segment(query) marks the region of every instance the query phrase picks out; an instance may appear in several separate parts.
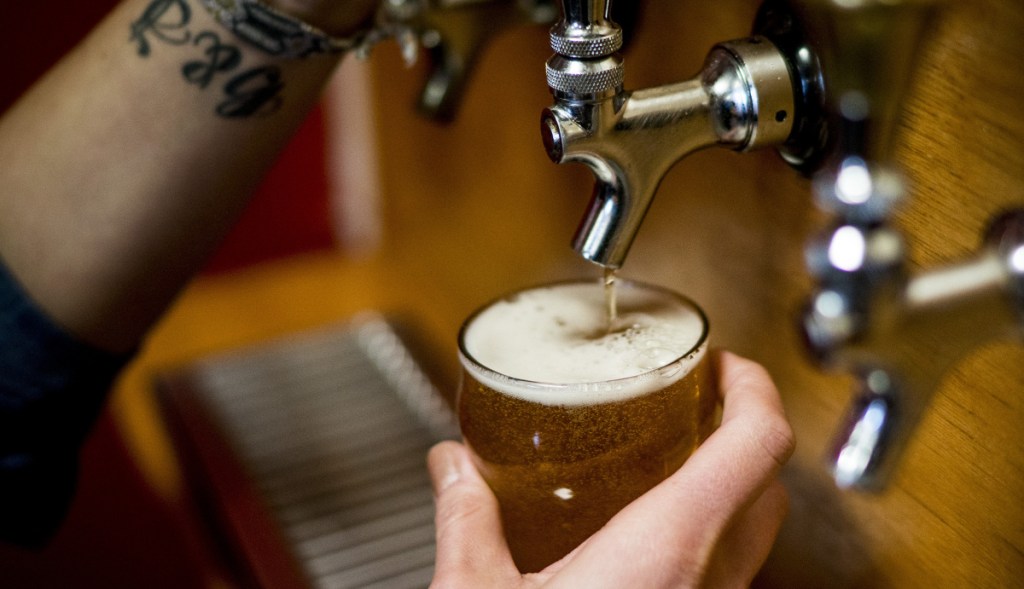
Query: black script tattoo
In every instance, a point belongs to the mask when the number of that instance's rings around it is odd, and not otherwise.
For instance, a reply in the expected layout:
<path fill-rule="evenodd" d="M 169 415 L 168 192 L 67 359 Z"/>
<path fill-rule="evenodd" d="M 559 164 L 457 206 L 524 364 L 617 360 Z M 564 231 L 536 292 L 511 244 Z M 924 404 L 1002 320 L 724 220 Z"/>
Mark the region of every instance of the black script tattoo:
<path fill-rule="evenodd" d="M 131 39 L 139 43 L 138 54 L 147 57 L 150 53 L 150 44 L 146 35 L 151 34 L 158 39 L 174 45 L 181 45 L 187 43 L 190 38 L 190 33 L 185 27 L 191 20 L 191 8 L 185 0 L 153 0 L 146 9 L 140 18 L 131 24 Z"/>
<path fill-rule="evenodd" d="M 201 88 L 205 88 L 217 73 L 230 71 L 239 65 L 241 61 L 241 52 L 237 47 L 222 43 L 217 33 L 207 31 L 196 36 L 194 44 L 198 46 L 205 41 L 209 41 L 209 45 L 205 52 L 208 61 L 189 61 L 183 66 L 182 71 L 185 78 L 190 82 L 197 85 Z"/>
<path fill-rule="evenodd" d="M 227 82 L 224 89 L 229 98 L 217 106 L 216 112 L 220 115 L 231 118 L 246 117 L 254 115 L 265 115 L 274 112 L 280 107 L 282 100 L 280 92 L 284 86 L 282 81 L 279 68 L 272 66 L 263 66 L 250 69 L 236 76 Z"/>
<path fill-rule="evenodd" d="M 150 0 L 149 4 L 138 19 L 131 24 L 131 41 L 138 43 L 137 52 L 141 57 L 148 57 L 152 51 L 151 43 L 162 42 L 176 46 L 189 45 L 200 49 L 202 53 L 182 63 L 181 72 L 187 82 L 204 90 L 218 80 L 225 80 L 221 101 L 215 108 L 216 115 L 227 118 L 240 118 L 269 115 L 281 108 L 283 83 L 280 67 L 266 65 L 242 70 L 243 53 L 237 45 L 224 42 L 217 33 L 210 31 L 197 31 L 193 30 L 191 0 Z"/>

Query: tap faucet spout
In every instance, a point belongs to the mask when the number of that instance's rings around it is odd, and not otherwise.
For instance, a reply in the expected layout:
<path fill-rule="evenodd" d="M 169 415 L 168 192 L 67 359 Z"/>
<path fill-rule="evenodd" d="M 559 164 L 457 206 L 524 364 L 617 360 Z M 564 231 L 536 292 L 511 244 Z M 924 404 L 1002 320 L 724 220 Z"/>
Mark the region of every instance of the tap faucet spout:
<path fill-rule="evenodd" d="M 698 149 L 718 145 L 742 151 L 765 145 L 778 145 L 785 141 L 793 128 L 794 90 L 786 58 L 763 36 L 717 44 L 708 55 L 701 73 L 688 81 L 629 92 L 622 88 L 622 59 L 616 54 L 584 58 L 557 53 L 548 61 L 548 81 L 556 103 L 542 113 L 541 134 L 549 157 L 556 163 L 579 162 L 589 167 L 596 178 L 590 204 L 573 240 L 573 248 L 585 259 L 608 268 L 621 267 L 664 175 L 681 159 Z M 564 24 L 553 28 L 553 40 L 561 29 L 572 29 Z M 552 41 L 555 51 L 565 43 Z"/>
<path fill-rule="evenodd" d="M 663 176 L 674 163 L 692 151 L 716 143 L 718 139 L 709 123 L 710 101 L 699 80 L 653 91 L 621 92 L 600 100 L 570 102 L 564 101 L 545 111 L 542 117 L 542 130 L 548 154 L 555 163 L 578 162 L 589 167 L 595 178 L 591 201 L 573 239 L 573 248 L 585 259 L 610 268 L 619 268 L 623 263 Z"/>

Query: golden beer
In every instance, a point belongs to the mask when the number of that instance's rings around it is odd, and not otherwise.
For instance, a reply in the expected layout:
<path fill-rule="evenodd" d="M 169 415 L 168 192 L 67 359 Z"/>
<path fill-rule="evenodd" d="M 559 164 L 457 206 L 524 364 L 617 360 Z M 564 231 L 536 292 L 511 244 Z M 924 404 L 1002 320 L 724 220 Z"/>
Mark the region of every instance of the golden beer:
<path fill-rule="evenodd" d="M 563 283 L 530 289 L 487 305 L 467 320 L 459 339 L 463 372 L 458 404 L 461 429 L 478 467 L 500 502 L 505 533 L 517 566 L 524 572 L 537 571 L 562 557 L 603 526 L 620 509 L 675 471 L 714 428 L 716 398 L 707 359 L 707 320 L 693 302 L 667 290 L 630 282 L 620 284 L 617 320 L 609 329 L 602 283 Z"/>

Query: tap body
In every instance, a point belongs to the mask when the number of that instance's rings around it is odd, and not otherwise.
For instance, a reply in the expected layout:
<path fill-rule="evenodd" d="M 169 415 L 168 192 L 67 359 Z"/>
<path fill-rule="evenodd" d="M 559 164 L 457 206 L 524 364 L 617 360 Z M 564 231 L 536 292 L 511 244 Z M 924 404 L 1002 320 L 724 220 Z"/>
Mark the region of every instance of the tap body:
<path fill-rule="evenodd" d="M 617 52 L 616 26 L 605 18 L 608 7 L 576 6 L 587 2 L 564 2 L 563 19 L 551 30 L 552 48 L 557 52 L 547 63 L 547 78 L 556 103 L 542 113 L 541 134 L 549 157 L 556 163 L 579 162 L 589 167 L 596 177 L 591 201 L 573 240 L 573 247 L 583 258 L 608 268 L 621 267 L 661 180 L 676 162 L 698 149 L 718 145 L 742 151 L 765 145 L 780 145 L 790 136 L 794 117 L 794 79 L 785 56 L 769 39 L 758 36 L 716 45 L 709 54 L 701 72 L 691 80 L 632 92 L 623 89 L 622 58 Z"/>

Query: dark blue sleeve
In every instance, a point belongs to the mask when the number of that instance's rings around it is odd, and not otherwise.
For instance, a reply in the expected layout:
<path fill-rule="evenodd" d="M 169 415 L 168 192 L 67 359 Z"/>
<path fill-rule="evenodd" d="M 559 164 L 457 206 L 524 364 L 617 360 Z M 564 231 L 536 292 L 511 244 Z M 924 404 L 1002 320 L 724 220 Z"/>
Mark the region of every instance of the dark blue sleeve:
<path fill-rule="evenodd" d="M 75 492 L 79 450 L 99 415 L 113 380 L 130 357 L 113 355 L 77 340 L 64 331 L 33 303 L 4 266 L 0 262 L 0 540 L 25 546 L 43 546 L 60 527 Z"/>

